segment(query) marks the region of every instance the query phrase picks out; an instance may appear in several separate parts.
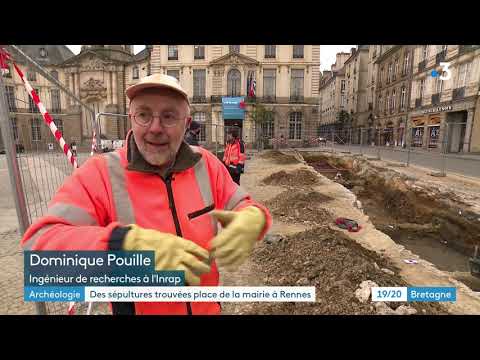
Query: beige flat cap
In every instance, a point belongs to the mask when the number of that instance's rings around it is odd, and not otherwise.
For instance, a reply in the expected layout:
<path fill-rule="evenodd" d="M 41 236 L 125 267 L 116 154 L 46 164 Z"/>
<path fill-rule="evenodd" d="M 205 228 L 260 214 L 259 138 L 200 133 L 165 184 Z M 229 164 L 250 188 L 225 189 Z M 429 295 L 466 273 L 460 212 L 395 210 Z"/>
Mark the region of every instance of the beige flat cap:
<path fill-rule="evenodd" d="M 126 95 L 131 101 L 139 91 L 149 88 L 169 88 L 177 92 L 185 98 L 189 104 L 188 95 L 184 89 L 180 85 L 179 81 L 174 77 L 168 75 L 160 74 L 152 74 L 154 75 L 147 76 L 143 78 L 137 83 L 128 87 L 126 90 Z"/>

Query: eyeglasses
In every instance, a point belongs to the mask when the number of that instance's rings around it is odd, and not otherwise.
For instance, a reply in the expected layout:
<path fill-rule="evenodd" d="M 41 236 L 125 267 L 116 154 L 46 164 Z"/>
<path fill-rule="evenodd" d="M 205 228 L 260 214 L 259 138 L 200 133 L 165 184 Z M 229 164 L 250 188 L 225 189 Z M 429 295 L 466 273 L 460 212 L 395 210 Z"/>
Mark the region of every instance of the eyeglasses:
<path fill-rule="evenodd" d="M 162 126 L 167 127 L 173 127 L 177 125 L 180 121 L 185 119 L 187 117 L 181 117 L 173 112 L 165 112 L 161 114 L 155 114 L 152 112 L 144 110 L 139 110 L 132 115 L 133 119 L 138 125 L 146 127 L 150 125 L 154 117 L 159 117 Z"/>

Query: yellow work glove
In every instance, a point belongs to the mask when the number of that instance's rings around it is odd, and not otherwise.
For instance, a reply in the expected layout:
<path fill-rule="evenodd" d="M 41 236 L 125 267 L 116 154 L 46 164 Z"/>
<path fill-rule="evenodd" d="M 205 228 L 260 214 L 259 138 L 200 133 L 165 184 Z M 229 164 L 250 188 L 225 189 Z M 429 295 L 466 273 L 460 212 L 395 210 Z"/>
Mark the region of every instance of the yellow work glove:
<path fill-rule="evenodd" d="M 210 214 L 221 223 L 224 228 L 217 236 L 212 239 L 211 246 L 211 250 L 213 255 L 216 259 L 219 266 L 225 267 L 229 270 L 234 270 L 240 266 L 250 254 L 254 246 L 266 223 L 266 217 L 261 209 L 254 206 L 249 206 L 239 211 L 227 211 L 213 210 Z"/>
<path fill-rule="evenodd" d="M 123 250 L 140 251 L 151 250 L 155 251 L 155 269 L 158 271 L 185 271 L 185 280 L 187 284 L 196 286 L 200 285 L 200 275 L 211 272 L 208 264 L 209 252 L 193 242 L 169 233 L 163 233 L 155 230 L 142 228 L 136 225 L 129 225 L 131 228 L 126 235 L 123 245 Z"/>

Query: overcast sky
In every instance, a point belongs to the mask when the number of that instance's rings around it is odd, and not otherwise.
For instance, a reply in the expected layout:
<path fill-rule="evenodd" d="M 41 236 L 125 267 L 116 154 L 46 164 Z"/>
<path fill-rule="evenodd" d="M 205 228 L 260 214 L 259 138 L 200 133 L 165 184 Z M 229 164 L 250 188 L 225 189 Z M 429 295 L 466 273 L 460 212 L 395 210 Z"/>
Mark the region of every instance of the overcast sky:
<path fill-rule="evenodd" d="M 351 47 L 356 47 L 356 45 L 321 45 L 320 53 L 321 61 L 320 67 L 322 71 L 325 70 L 330 70 L 331 66 L 335 61 L 336 53 L 341 52 L 350 52 Z M 77 55 L 80 51 L 81 45 L 67 45 L 70 49 L 72 51 Z M 134 45 L 134 50 L 135 54 L 139 52 L 145 48 L 145 45 Z"/>

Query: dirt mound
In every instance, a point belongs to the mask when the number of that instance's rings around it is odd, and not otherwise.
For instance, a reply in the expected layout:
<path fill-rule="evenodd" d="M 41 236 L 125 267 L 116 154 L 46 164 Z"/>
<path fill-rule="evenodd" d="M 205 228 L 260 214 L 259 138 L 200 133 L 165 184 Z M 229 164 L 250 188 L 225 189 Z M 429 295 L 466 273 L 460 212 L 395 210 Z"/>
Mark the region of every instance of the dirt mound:
<path fill-rule="evenodd" d="M 272 214 L 279 217 L 280 220 L 288 223 L 294 222 L 298 223 L 311 222 L 318 224 L 323 224 L 335 221 L 334 220 L 331 214 L 326 210 L 319 206 L 334 199 L 314 191 L 300 190 L 290 190 L 281 193 L 274 198 L 269 200 L 265 204 Z"/>
<path fill-rule="evenodd" d="M 255 303 L 248 313 L 254 314 L 375 314 L 376 310 L 372 302 L 362 303 L 355 297 L 355 291 L 363 280 L 372 280 L 380 286 L 408 286 L 398 275 L 392 275 L 380 270 L 385 267 L 393 271 L 398 271 L 374 252 L 369 251 L 352 241 L 326 227 L 320 227 L 287 237 L 280 243 L 270 244 L 264 243 L 255 249 L 252 259 L 263 271 L 265 285 L 272 286 L 316 286 L 317 303 Z M 438 304 L 426 303 L 402 303 L 398 302 L 388 304 L 393 310 L 403 304 L 414 307 L 419 314 L 446 314 Z"/>
<path fill-rule="evenodd" d="M 304 169 L 293 172 L 287 172 L 283 170 L 279 172 L 274 173 L 264 179 L 262 183 L 266 185 L 283 186 L 311 186 L 320 183 L 318 177 L 310 171 Z"/>
<path fill-rule="evenodd" d="M 280 164 L 294 164 L 299 163 L 299 159 L 298 161 L 294 156 L 290 155 L 284 154 L 278 151 L 268 151 L 260 155 L 260 158 L 273 160 L 275 163 Z"/>

